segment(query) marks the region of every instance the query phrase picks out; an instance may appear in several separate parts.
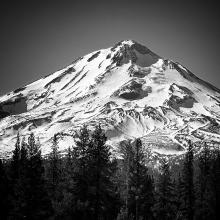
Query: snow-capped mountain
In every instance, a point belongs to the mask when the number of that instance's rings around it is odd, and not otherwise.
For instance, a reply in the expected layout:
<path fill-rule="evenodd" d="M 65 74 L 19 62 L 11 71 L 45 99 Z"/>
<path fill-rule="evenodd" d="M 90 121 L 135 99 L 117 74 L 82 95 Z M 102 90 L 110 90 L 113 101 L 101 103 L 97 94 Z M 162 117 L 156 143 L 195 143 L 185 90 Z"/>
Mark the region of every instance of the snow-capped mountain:
<path fill-rule="evenodd" d="M 151 150 L 152 154 L 177 155 L 184 153 L 186 140 L 190 139 L 194 142 L 199 143 L 204 140 L 208 140 L 211 144 L 218 144 L 220 140 L 220 90 L 198 78 L 187 69 L 178 63 L 158 56 L 147 48 L 132 40 L 126 40 L 120 42 L 113 47 L 96 51 L 79 58 L 67 67 L 28 85 L 0 97 L 0 154 L 6 154 L 13 150 L 18 130 L 23 137 L 33 132 L 39 138 L 42 145 L 42 151 L 45 155 L 50 151 L 51 141 L 54 135 L 59 133 L 59 146 L 61 151 L 74 144 L 73 135 L 76 130 L 84 124 L 88 124 L 91 129 L 99 122 L 106 131 L 108 142 L 117 153 L 117 145 L 122 141 L 139 137 L 143 142 Z"/>

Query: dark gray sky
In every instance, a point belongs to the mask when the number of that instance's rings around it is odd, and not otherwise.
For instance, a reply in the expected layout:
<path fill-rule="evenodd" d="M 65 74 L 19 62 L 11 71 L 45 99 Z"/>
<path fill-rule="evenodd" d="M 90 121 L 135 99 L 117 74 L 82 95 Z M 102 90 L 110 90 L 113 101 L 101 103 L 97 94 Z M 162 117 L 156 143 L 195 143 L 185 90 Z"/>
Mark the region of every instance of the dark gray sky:
<path fill-rule="evenodd" d="M 218 8 L 214 1 L 162 0 L 99 0 L 79 0 L 28 0 L 30 1 L 21 0 L 17 1 L 5 0 L 0 9 L 0 95 L 27 84 L 59 69 L 70 63 L 76 58 L 98 49 L 105 48 L 112 46 L 119 41 L 125 39 L 133 39 L 143 44 L 159 55 L 179 62 L 188 68 L 199 77 L 214 84 L 215 86 L 220 87 L 219 63 L 220 40 L 220 17 Z"/>

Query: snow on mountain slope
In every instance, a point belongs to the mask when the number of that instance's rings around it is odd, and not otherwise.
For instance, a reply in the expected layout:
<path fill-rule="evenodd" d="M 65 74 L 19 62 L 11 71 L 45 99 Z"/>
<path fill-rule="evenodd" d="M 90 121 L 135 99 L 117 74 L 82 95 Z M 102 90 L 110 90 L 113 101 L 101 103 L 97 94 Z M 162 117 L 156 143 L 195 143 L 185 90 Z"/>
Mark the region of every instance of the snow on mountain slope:
<path fill-rule="evenodd" d="M 75 131 L 84 124 L 88 124 L 92 128 L 99 122 L 105 130 L 108 137 L 108 142 L 117 153 L 117 146 L 124 140 L 140 137 L 154 154 L 169 155 L 178 155 L 184 153 L 186 140 L 190 139 L 198 143 L 206 139 L 213 144 L 218 144 L 220 140 L 220 90 L 198 78 L 180 64 L 158 56 L 147 48 L 132 40 L 120 41 L 113 47 L 96 51 L 79 58 L 67 67 L 15 91 L 0 97 L 0 154 L 8 154 L 13 149 L 18 130 L 23 137 L 33 131 L 42 144 L 42 152 L 45 154 L 49 152 L 53 135 L 59 133 L 59 147 L 63 150 L 74 144 L 73 137 Z"/>

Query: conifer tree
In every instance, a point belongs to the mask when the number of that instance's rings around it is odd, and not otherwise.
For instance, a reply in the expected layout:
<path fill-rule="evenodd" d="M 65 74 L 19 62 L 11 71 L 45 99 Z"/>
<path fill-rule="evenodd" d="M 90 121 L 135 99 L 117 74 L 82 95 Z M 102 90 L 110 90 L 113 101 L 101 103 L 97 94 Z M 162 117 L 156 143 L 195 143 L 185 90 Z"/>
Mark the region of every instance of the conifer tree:
<path fill-rule="evenodd" d="M 19 170 L 20 156 L 20 152 L 21 148 L 20 143 L 20 136 L 18 132 L 15 146 L 15 149 L 13 150 L 12 161 L 11 159 L 10 169 L 10 173 L 11 183 L 12 185 L 15 184 L 15 183 L 19 176 Z M 12 187 L 13 189 L 13 186 Z"/>
<path fill-rule="evenodd" d="M 206 143 L 205 143 L 199 157 L 199 174 L 197 180 L 197 184 L 196 205 L 196 219 L 214 219 L 214 211 L 213 202 L 214 204 L 213 197 L 214 199 L 213 191 L 212 174 L 211 170 L 212 164 L 212 155 Z"/>
<path fill-rule="evenodd" d="M 9 184 L 8 179 L 4 165 L 1 159 L 0 160 L 0 219 L 5 220 L 7 219 L 9 208 L 9 195 L 8 182 Z"/>
<path fill-rule="evenodd" d="M 19 199 L 20 199 L 18 195 L 20 193 L 17 191 L 17 187 L 19 182 L 20 162 L 21 147 L 20 144 L 20 136 L 18 132 L 15 145 L 15 149 L 13 151 L 12 160 L 11 158 L 9 169 L 9 177 L 10 185 L 9 189 L 10 203 L 10 207 L 9 216 L 13 217 L 17 216 L 17 212 L 20 212 L 19 207 L 17 207 L 18 202 L 19 204 Z"/>
<path fill-rule="evenodd" d="M 70 147 L 68 147 L 67 152 L 65 159 L 63 175 L 64 179 L 64 182 L 69 185 L 70 182 L 72 183 L 70 185 L 73 186 L 73 176 L 75 172 L 74 171 L 75 167 L 76 168 L 75 164 L 76 166 L 76 158 L 73 154 L 73 152 Z"/>
<path fill-rule="evenodd" d="M 69 171 L 70 171 L 69 181 L 71 181 L 71 188 L 74 193 L 72 198 L 73 200 L 73 206 L 75 207 L 74 214 L 74 218 L 81 219 L 85 219 L 89 218 L 88 191 L 89 182 L 88 178 L 89 174 L 88 168 L 89 170 L 88 157 L 88 149 L 90 141 L 90 135 L 86 125 L 84 125 L 79 131 L 77 134 L 76 146 L 71 150 L 69 149 L 67 160 L 68 164 L 72 167 L 72 173 L 70 169 Z"/>
<path fill-rule="evenodd" d="M 52 146 L 51 147 L 51 151 L 48 158 L 47 175 L 48 192 L 50 197 L 55 214 L 55 216 L 62 211 L 60 209 L 60 204 L 62 201 L 62 195 L 63 187 L 61 186 L 62 182 L 62 175 L 61 168 L 62 170 L 61 164 L 61 160 L 59 151 L 58 146 L 58 138 L 56 133 L 53 138 Z"/>
<path fill-rule="evenodd" d="M 69 147 L 65 158 L 65 162 L 63 163 L 63 167 L 61 184 L 62 192 L 61 211 L 61 216 L 58 217 L 60 217 L 64 216 L 65 218 L 67 217 L 71 218 L 70 219 L 75 217 L 75 211 L 76 207 L 75 198 L 75 193 L 74 195 L 76 185 L 75 184 L 74 179 L 74 175 L 75 171 L 74 170 L 76 167 L 76 160 L 70 147 Z"/>
<path fill-rule="evenodd" d="M 58 142 L 57 135 L 54 135 L 53 140 L 52 146 L 51 148 L 51 152 L 49 156 L 49 165 L 48 169 L 49 177 L 50 193 L 52 198 L 57 199 L 56 197 L 58 196 L 57 193 L 58 189 L 58 185 L 60 181 L 61 175 L 61 164 L 60 155 L 58 149 Z"/>
<path fill-rule="evenodd" d="M 93 131 L 88 152 L 88 156 L 89 162 L 88 160 L 89 174 L 89 202 L 91 210 L 94 210 L 92 219 L 98 219 L 102 218 L 107 219 L 111 219 L 115 218 L 118 212 L 117 203 L 117 197 L 114 185 L 112 179 L 113 174 L 114 170 L 113 168 L 113 164 L 110 159 L 111 155 L 109 146 L 106 145 L 106 141 L 107 139 L 100 125 L 96 127 L 94 131 Z"/>
<path fill-rule="evenodd" d="M 141 217 L 142 218 L 148 219 L 152 218 L 152 214 L 151 210 L 153 203 L 153 182 L 152 178 L 148 175 L 148 170 L 145 163 L 146 163 L 142 143 L 140 139 L 136 139 L 133 145 L 133 155 L 134 155 L 131 161 L 129 172 L 130 172 L 129 201 L 129 212 L 134 215 L 136 220 L 137 220 Z"/>
<path fill-rule="evenodd" d="M 19 216 L 22 218 L 27 216 L 28 202 L 27 200 L 28 192 L 29 181 L 27 175 L 27 164 L 28 166 L 27 150 L 25 140 L 26 139 L 23 139 L 21 145 L 20 155 L 19 164 L 19 176 L 15 186 L 14 185 L 14 189 L 16 193 L 16 197 L 17 199 L 15 205 L 17 216 L 17 217 Z"/>
<path fill-rule="evenodd" d="M 214 202 L 215 200 L 214 207 L 215 219 L 220 219 L 220 208 L 219 210 L 220 202 L 220 151 L 219 149 L 215 152 L 214 157 L 212 172 L 213 173 L 212 178 L 213 183 L 214 197 Z"/>
<path fill-rule="evenodd" d="M 184 218 L 189 220 L 193 220 L 194 216 L 194 199 L 195 201 L 194 194 L 194 158 L 193 147 L 191 143 L 191 141 L 189 141 L 187 151 L 185 155 L 184 161 L 182 174 L 183 188 L 182 200 L 183 202 L 181 206 L 182 212 L 182 214 Z"/>
<path fill-rule="evenodd" d="M 78 200 L 79 201 L 83 207 L 83 204 L 86 205 L 88 198 L 88 170 L 89 166 L 88 161 L 88 150 L 90 141 L 89 132 L 87 128 L 88 127 L 84 125 L 80 130 L 78 134 L 78 139 L 76 142 L 76 147 L 74 150 L 75 155 L 77 159 L 77 164 L 75 164 L 77 169 L 75 171 L 75 178 L 74 176 L 75 182 L 75 187 L 76 191 L 75 194 Z"/>
<path fill-rule="evenodd" d="M 48 195 L 45 189 L 44 170 L 43 163 L 42 165 L 42 160 L 40 147 L 37 143 L 36 145 L 34 134 L 33 133 L 29 136 L 28 141 L 28 157 L 27 172 L 27 176 L 29 181 L 29 185 L 27 186 L 28 190 L 28 199 L 27 197 L 28 203 L 27 218 L 32 219 L 41 219 L 49 217 L 51 214 L 52 209 L 50 200 L 49 199 Z"/>
<path fill-rule="evenodd" d="M 176 220 L 182 220 L 183 218 L 182 213 L 182 209 L 181 205 L 183 204 L 182 198 L 183 200 L 183 186 L 184 188 L 181 174 L 180 172 L 178 175 L 178 177 L 174 185 L 175 185 L 175 190 L 176 194 L 175 198 L 176 202 L 176 210 L 177 208 L 176 216 Z"/>
<path fill-rule="evenodd" d="M 132 161 L 134 157 L 134 153 L 131 141 L 129 139 L 129 141 L 121 143 L 121 147 L 122 163 L 122 167 L 120 175 L 121 177 L 120 186 L 121 184 L 121 196 L 125 207 L 122 207 L 120 212 L 119 215 L 120 215 L 119 218 L 123 218 L 128 219 L 130 218 L 129 215 L 133 215 L 130 211 L 129 205 L 130 196 L 129 191 L 130 193 L 131 184 L 131 180 L 130 182 L 131 176 L 130 170 L 132 165 Z"/>
<path fill-rule="evenodd" d="M 154 201 L 154 182 L 152 177 L 148 173 L 148 168 L 146 167 L 146 163 L 148 159 L 148 154 L 145 154 L 145 149 L 143 148 L 141 140 L 137 138 L 133 143 L 130 141 L 122 142 L 120 146 L 120 150 L 122 158 L 122 162 L 119 168 L 120 174 L 119 182 L 118 183 L 120 186 L 121 197 L 124 204 L 121 208 L 120 212 L 118 215 L 118 219 L 132 219 L 136 218 L 150 219 L 152 218 L 152 208 Z"/>
<path fill-rule="evenodd" d="M 27 196 L 28 192 L 27 188 L 29 184 L 26 173 L 27 169 L 27 151 L 25 142 L 23 137 L 23 139 L 21 143 L 20 142 L 20 138 L 18 133 L 17 138 L 17 139 L 13 153 L 12 159 L 10 165 L 10 178 L 11 182 L 10 187 L 10 197 L 11 205 L 9 214 L 10 218 L 15 219 L 21 219 L 26 217 L 27 213 Z"/>
<path fill-rule="evenodd" d="M 174 219 L 175 215 L 176 205 L 175 207 L 175 202 L 174 187 L 173 182 L 171 178 L 171 175 L 169 165 L 167 161 L 163 160 L 162 159 L 162 164 L 160 170 L 161 173 L 159 177 L 156 194 L 157 199 L 154 207 L 155 215 L 156 219 L 161 220 L 170 220 Z"/>
<path fill-rule="evenodd" d="M 122 209 L 121 207 L 119 214 L 118 212 L 117 220 L 133 220 L 134 218 L 134 217 L 131 213 L 128 217 L 128 212 L 124 206 L 122 206 Z"/>

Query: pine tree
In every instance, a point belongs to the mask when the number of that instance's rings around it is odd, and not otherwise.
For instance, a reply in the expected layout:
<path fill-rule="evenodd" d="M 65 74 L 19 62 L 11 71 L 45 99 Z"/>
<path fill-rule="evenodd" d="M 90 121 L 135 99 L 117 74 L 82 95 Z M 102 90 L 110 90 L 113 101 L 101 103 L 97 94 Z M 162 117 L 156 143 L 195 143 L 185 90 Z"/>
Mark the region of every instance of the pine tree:
<path fill-rule="evenodd" d="M 54 196 L 55 196 L 57 187 L 58 187 L 59 180 L 61 173 L 61 165 L 60 156 L 58 150 L 58 144 L 57 135 L 54 135 L 53 139 L 53 143 L 51 148 L 52 150 L 49 156 L 49 171 L 50 179 L 51 191 Z"/>
<path fill-rule="evenodd" d="M 129 215 L 133 215 L 130 210 L 129 205 L 130 194 L 129 194 L 131 186 L 130 186 L 131 181 L 130 180 L 131 175 L 130 170 L 132 165 L 132 161 L 134 157 L 134 153 L 131 141 L 126 141 L 128 142 L 123 142 L 122 141 L 121 146 L 122 164 L 122 169 L 119 170 L 121 170 L 120 177 L 121 181 L 120 182 L 121 190 L 120 188 L 121 196 L 121 197 L 125 205 L 125 207 L 122 207 L 120 212 L 119 214 L 121 219 L 123 214 L 124 218 L 129 219 Z"/>
<path fill-rule="evenodd" d="M 9 169 L 9 180 L 10 185 L 9 189 L 10 203 L 10 207 L 9 216 L 14 217 L 19 215 L 17 213 L 21 212 L 20 211 L 19 207 L 17 207 L 18 202 L 19 204 L 19 199 L 20 199 L 18 195 L 19 193 L 19 191 L 17 191 L 17 188 L 19 181 L 20 174 L 19 176 L 20 170 L 20 159 L 21 151 L 20 140 L 20 136 L 18 132 L 15 145 L 15 149 L 13 151 L 12 160 L 11 158 Z"/>
<path fill-rule="evenodd" d="M 30 159 L 35 156 L 39 154 L 39 152 L 40 152 L 35 140 L 35 137 L 33 133 L 32 132 L 28 138 L 28 145 L 27 143 L 28 153 L 29 159 Z"/>
<path fill-rule="evenodd" d="M 169 165 L 165 160 L 162 160 L 162 164 L 160 170 L 161 174 L 160 174 L 156 192 L 156 198 L 157 196 L 156 202 L 154 207 L 156 219 L 161 220 L 170 220 L 174 219 L 175 215 L 176 206 L 175 205 L 174 186 L 172 181 L 171 176 Z"/>
<path fill-rule="evenodd" d="M 5 169 L 4 165 L 1 159 L 0 160 L 0 219 L 5 220 L 7 219 L 9 208 L 9 196 L 8 182 L 9 184 L 8 179 Z"/>
<path fill-rule="evenodd" d="M 77 190 L 75 193 L 76 197 L 78 198 L 78 202 L 83 203 L 86 205 L 88 196 L 88 167 L 89 169 L 88 160 L 88 149 L 90 141 L 89 132 L 86 126 L 84 125 L 80 130 L 78 134 L 78 139 L 76 142 L 76 147 L 74 150 L 75 155 L 77 159 L 77 163 L 76 165 L 77 171 L 76 169 L 74 180 L 75 178 L 75 189 Z"/>
<path fill-rule="evenodd" d="M 10 166 L 10 176 L 11 182 L 10 186 L 11 190 L 11 199 L 12 203 L 11 208 L 10 215 L 9 219 L 24 219 L 22 218 L 31 219 L 35 219 L 44 218 L 50 214 L 51 208 L 49 200 L 46 192 L 44 188 L 45 187 L 44 183 L 43 170 L 41 155 L 39 150 L 39 146 L 35 142 L 35 138 L 33 134 L 31 134 L 28 140 L 28 145 L 23 138 L 21 145 L 19 134 L 17 137 L 17 141 L 13 153 L 12 160 Z"/>
<path fill-rule="evenodd" d="M 133 143 L 130 141 L 122 142 L 120 146 L 120 151 L 122 158 L 121 163 L 119 163 L 119 171 L 120 171 L 119 175 L 118 184 L 120 188 L 122 202 L 124 203 L 118 216 L 118 218 L 122 218 L 131 219 L 136 218 L 151 219 L 153 216 L 152 212 L 152 208 L 154 201 L 154 182 L 152 177 L 148 173 L 148 168 L 146 167 L 146 163 L 148 159 L 148 154 L 145 154 L 145 149 L 143 148 L 141 140 L 137 138 Z"/>
<path fill-rule="evenodd" d="M 62 201 L 62 191 L 63 189 L 61 185 L 62 183 L 62 176 L 61 167 L 61 159 L 58 147 L 58 140 L 57 135 L 54 135 L 50 153 L 48 159 L 48 163 L 46 175 L 47 179 L 47 185 L 48 191 L 52 204 L 55 216 L 59 213 L 61 212 L 60 209 L 60 204 Z"/>
<path fill-rule="evenodd" d="M 183 219 L 181 206 L 183 203 L 182 198 L 183 200 L 183 189 L 184 187 L 181 174 L 180 172 L 178 175 L 178 177 L 175 183 L 175 190 L 176 194 L 175 198 L 176 202 L 176 207 L 177 211 L 176 214 L 176 218 L 174 219 L 178 220 L 182 220 Z"/>
<path fill-rule="evenodd" d="M 115 218 L 118 212 L 117 203 L 117 197 L 114 185 L 112 179 L 113 174 L 114 170 L 113 168 L 113 164 L 110 159 L 111 155 L 109 146 L 106 145 L 106 141 L 107 139 L 100 125 L 96 127 L 94 131 L 93 131 L 88 151 L 88 155 L 89 179 L 89 199 L 90 209 L 93 213 L 93 219 L 100 219 L 102 218 L 107 219 L 111 219 Z"/>
<path fill-rule="evenodd" d="M 130 174 L 129 193 L 129 212 L 134 215 L 137 220 L 141 217 L 147 219 L 145 218 L 149 219 L 152 218 L 151 207 L 152 209 L 153 201 L 153 183 L 152 179 L 148 174 L 148 170 L 145 163 L 146 163 L 142 143 L 140 139 L 136 139 L 134 143 L 133 148 L 133 154 L 134 156 L 131 161 L 131 165 L 129 170 Z"/>
<path fill-rule="evenodd" d="M 120 210 L 120 211 L 117 217 L 117 220 L 133 220 L 134 218 L 134 217 L 131 213 L 128 217 L 128 212 L 125 207 L 122 207 Z"/>
<path fill-rule="evenodd" d="M 11 203 L 10 212 L 9 214 L 11 219 L 20 219 L 25 218 L 27 210 L 27 190 L 28 182 L 26 174 L 27 164 L 27 151 L 24 139 L 23 139 L 21 144 L 20 142 L 20 138 L 18 133 L 17 137 L 17 141 L 15 145 L 15 149 L 13 153 L 12 159 L 10 163 L 10 183 L 11 181 L 10 188 L 10 199 Z"/>
<path fill-rule="evenodd" d="M 64 159 L 63 166 L 62 175 L 61 186 L 60 186 L 62 193 L 62 199 L 60 203 L 61 205 L 60 210 L 60 214 L 58 217 L 58 219 L 63 217 L 68 219 L 69 218 L 71 219 L 76 217 L 75 214 L 76 210 L 75 196 L 74 192 L 76 191 L 75 188 L 76 186 L 74 180 L 74 175 L 76 167 L 76 158 L 72 151 L 70 147 L 69 147 L 66 155 Z"/>
<path fill-rule="evenodd" d="M 20 136 L 18 132 L 17 137 L 14 151 L 13 152 L 12 158 L 10 166 L 10 175 L 12 187 L 13 189 L 13 184 L 15 183 L 19 176 L 19 170 L 20 156 L 20 152 L 21 148 L 20 143 Z"/>
<path fill-rule="evenodd" d="M 88 196 L 88 192 L 89 182 L 88 178 L 89 174 L 88 153 L 88 149 L 90 141 L 90 135 L 86 125 L 84 125 L 77 134 L 76 146 L 70 151 L 69 152 L 68 156 L 70 157 L 71 155 L 71 161 L 69 157 L 67 163 L 71 164 L 72 169 L 72 173 L 70 173 L 70 178 L 69 180 L 75 185 L 72 185 L 72 189 L 74 193 L 73 196 L 73 203 L 75 207 L 75 209 L 74 218 L 81 219 L 85 219 L 89 218 Z"/>
<path fill-rule="evenodd" d="M 184 161 L 182 174 L 183 188 L 182 200 L 183 202 L 181 206 L 182 212 L 184 219 L 193 220 L 194 216 L 194 179 L 193 181 L 194 175 L 194 158 L 193 147 L 190 141 L 189 142 L 187 151 L 185 155 Z"/>
<path fill-rule="evenodd" d="M 70 147 L 69 147 L 66 155 L 62 157 L 58 156 L 59 160 L 59 167 L 58 165 L 59 171 L 59 175 L 56 187 L 54 192 L 56 196 L 54 196 L 50 191 L 50 197 L 52 200 L 54 210 L 54 214 L 53 218 L 56 219 L 78 219 L 78 216 L 76 216 L 76 205 L 75 196 L 74 192 L 76 192 L 75 187 L 74 176 L 75 165 L 75 159 L 73 153 L 73 152 Z M 49 161 L 50 163 L 51 158 L 50 156 Z M 51 169 L 51 167 L 49 164 L 49 169 Z"/>
<path fill-rule="evenodd" d="M 28 189 L 29 181 L 27 175 L 27 167 L 28 163 L 27 152 L 27 146 L 25 142 L 25 139 L 23 139 L 21 145 L 20 155 L 19 168 L 19 177 L 15 187 L 16 194 L 18 199 L 16 202 L 16 207 L 18 216 L 19 216 L 22 218 L 27 216 L 28 208 L 28 203 L 27 199 L 28 193 Z"/>
<path fill-rule="evenodd" d="M 70 147 L 68 147 L 67 152 L 65 159 L 64 168 L 63 174 L 64 180 L 65 183 L 71 186 L 71 188 L 72 188 L 74 184 L 73 181 L 74 169 L 76 169 L 76 160 L 77 160 Z M 70 183 L 72 184 L 69 184 Z"/>
<path fill-rule="evenodd" d="M 212 170 L 212 180 L 213 184 L 214 198 L 215 204 L 214 202 L 215 218 L 216 220 L 219 219 L 220 219 L 220 208 L 219 210 L 220 202 L 220 150 L 217 150 L 214 155 L 214 158 Z"/>
<path fill-rule="evenodd" d="M 48 218 L 51 214 L 52 207 L 49 198 L 45 189 L 44 172 L 44 168 L 42 162 L 40 147 L 37 143 L 36 145 L 34 134 L 33 133 L 29 136 L 28 141 L 28 156 L 27 172 L 27 176 L 29 183 L 27 187 L 28 191 L 28 195 L 27 202 L 28 200 L 27 218 L 30 219 L 41 219 Z"/>
<path fill-rule="evenodd" d="M 214 204 L 213 197 L 214 199 L 213 193 L 212 174 L 211 170 L 212 164 L 212 155 L 206 143 L 205 143 L 199 157 L 199 174 L 197 178 L 197 185 L 196 206 L 196 211 L 195 216 L 196 214 L 196 219 L 214 219 L 214 211 L 213 202 Z"/>

